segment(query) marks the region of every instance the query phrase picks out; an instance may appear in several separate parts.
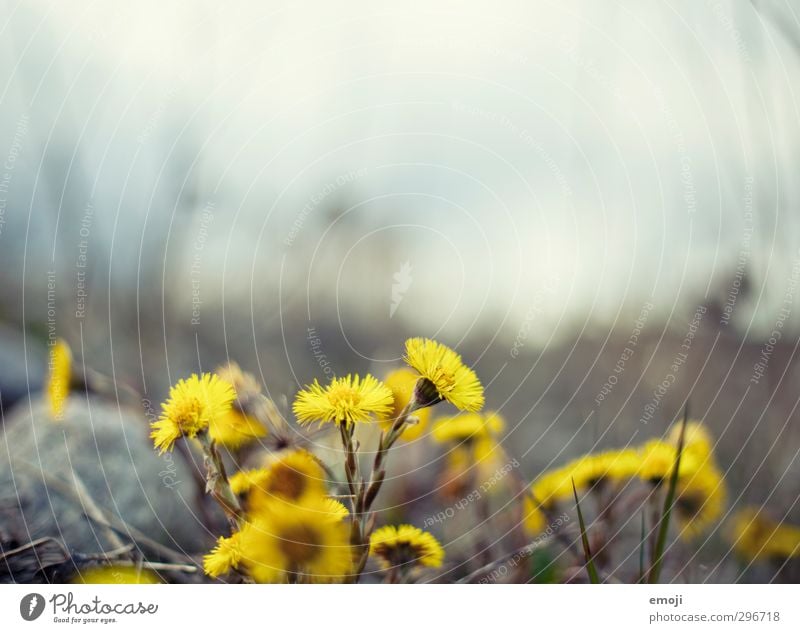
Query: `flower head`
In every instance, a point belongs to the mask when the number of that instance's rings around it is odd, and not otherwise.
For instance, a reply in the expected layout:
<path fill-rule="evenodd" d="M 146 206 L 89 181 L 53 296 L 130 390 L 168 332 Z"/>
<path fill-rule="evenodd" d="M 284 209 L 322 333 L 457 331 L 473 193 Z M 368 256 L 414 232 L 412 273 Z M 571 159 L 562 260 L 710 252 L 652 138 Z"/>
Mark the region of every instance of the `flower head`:
<path fill-rule="evenodd" d="M 523 525 L 528 534 L 533 535 L 537 535 L 544 531 L 547 524 L 546 517 L 541 508 L 530 496 L 526 495 L 523 504 Z"/>
<path fill-rule="evenodd" d="M 56 344 L 52 346 L 49 353 L 48 372 L 46 383 L 46 393 L 51 417 L 55 420 L 62 420 L 66 401 L 69 394 L 72 377 L 72 357 L 70 349 L 65 340 L 58 338 Z"/>
<path fill-rule="evenodd" d="M 800 556 L 800 527 L 776 522 L 760 509 L 756 507 L 747 507 L 737 512 L 732 521 L 732 529 L 729 537 L 737 554 L 745 560 L 752 561 L 774 558 L 780 560 Z"/>
<path fill-rule="evenodd" d="M 639 469 L 637 474 L 640 479 L 654 484 L 658 484 L 668 479 L 674 470 L 678 453 L 676 445 L 659 439 L 653 439 L 645 443 L 639 451 L 640 461 Z M 705 460 L 699 458 L 695 453 L 683 450 L 681 454 L 679 477 L 683 478 L 692 476 L 703 464 Z"/>
<path fill-rule="evenodd" d="M 323 387 L 316 381 L 297 394 L 292 408 L 300 423 L 320 422 L 320 424 L 330 422 L 347 425 L 369 421 L 372 415 L 388 415 L 392 410 L 393 399 L 392 392 L 388 387 L 368 373 L 363 379 L 358 376 L 347 375 L 343 378 L 334 378 L 328 386 Z"/>
<path fill-rule="evenodd" d="M 431 339 L 421 338 L 411 338 L 406 341 L 405 362 L 418 372 L 422 378 L 417 384 L 414 397 L 419 408 L 430 406 L 441 401 L 446 400 L 462 411 L 478 412 L 484 405 L 483 387 L 474 371 L 463 363 L 460 355 L 448 347 Z"/>
<path fill-rule="evenodd" d="M 712 458 L 714 441 L 706 426 L 702 422 L 696 421 L 687 421 L 684 437 L 684 452 L 693 454 L 697 458 L 701 460 Z M 668 437 L 668 441 L 672 444 L 677 447 L 679 441 L 682 424 L 676 424 L 671 427 Z"/>
<path fill-rule="evenodd" d="M 251 374 L 242 370 L 236 362 L 230 362 L 216 369 L 216 373 L 219 378 L 233 387 L 236 398 L 228 412 L 211 420 L 209 427 L 209 434 L 215 441 L 230 449 L 235 449 L 257 438 L 266 436 L 268 432 L 266 428 L 252 413 L 253 405 L 261 396 L 261 388 L 255 377 Z"/>
<path fill-rule="evenodd" d="M 474 439 L 478 440 L 495 436 L 501 433 L 505 427 L 505 422 L 498 412 L 490 412 L 484 415 L 479 413 L 466 413 L 440 419 L 436 421 L 432 430 L 433 439 L 440 443 L 469 441 Z"/>
<path fill-rule="evenodd" d="M 162 413 L 159 419 L 151 425 L 151 436 L 157 449 L 162 453 L 172 449 L 174 442 L 182 436 L 194 437 L 199 433 L 207 430 L 213 422 L 229 412 L 235 393 L 231 385 L 214 374 L 204 373 L 200 376 L 193 374 L 187 379 L 179 380 L 177 384 L 171 388 L 168 400 L 162 404 Z"/>
<path fill-rule="evenodd" d="M 132 566 L 110 565 L 108 566 L 96 567 L 80 571 L 73 578 L 71 582 L 74 584 L 160 584 L 161 581 L 158 575 L 147 569 L 140 569 Z"/>
<path fill-rule="evenodd" d="M 444 550 L 434 536 L 429 533 L 411 525 L 400 525 L 398 526 L 384 526 L 374 531 L 370 538 L 370 555 L 376 557 L 383 568 L 411 566 L 438 567 L 442 565 L 444 558 Z"/>
<path fill-rule="evenodd" d="M 241 561 L 242 556 L 240 544 L 240 533 L 236 533 L 230 537 L 220 537 L 217 541 L 215 548 L 203 558 L 203 562 L 204 572 L 209 576 L 216 578 L 229 572 L 233 569 L 237 568 Z"/>
<path fill-rule="evenodd" d="M 391 412 L 386 415 L 379 416 L 378 421 L 382 428 L 388 431 L 411 399 L 414 393 L 415 386 L 419 377 L 415 372 L 407 368 L 399 368 L 389 373 L 385 379 L 385 384 L 392 392 L 394 400 L 394 405 Z M 420 409 L 415 412 L 416 423 L 406 425 L 399 439 L 407 441 L 412 441 L 420 437 L 426 429 L 431 413 L 429 409 Z"/>
<path fill-rule="evenodd" d="M 331 512 L 330 504 L 321 499 L 301 506 L 279 505 L 266 512 L 256 513 L 251 522 L 247 523 L 239 533 L 239 546 L 241 553 L 240 565 L 256 582 L 269 583 L 287 582 L 292 577 L 305 582 L 334 582 L 343 580 L 352 570 L 352 551 L 349 540 L 350 532 L 349 524 L 341 521 L 341 516 Z"/>
<path fill-rule="evenodd" d="M 688 540 L 704 533 L 721 517 L 724 511 L 726 496 L 726 491 L 722 475 L 714 465 L 707 465 L 699 469 L 693 476 L 679 479 L 676 491 L 675 513 L 681 528 L 681 537 Z"/>
<path fill-rule="evenodd" d="M 230 478 L 230 484 L 234 494 L 247 494 L 247 506 L 252 510 L 257 510 L 277 501 L 281 502 L 301 503 L 308 497 L 321 498 L 326 494 L 325 473 L 317 458 L 307 451 L 300 449 L 282 453 L 272 458 L 264 468 L 238 472 Z"/>

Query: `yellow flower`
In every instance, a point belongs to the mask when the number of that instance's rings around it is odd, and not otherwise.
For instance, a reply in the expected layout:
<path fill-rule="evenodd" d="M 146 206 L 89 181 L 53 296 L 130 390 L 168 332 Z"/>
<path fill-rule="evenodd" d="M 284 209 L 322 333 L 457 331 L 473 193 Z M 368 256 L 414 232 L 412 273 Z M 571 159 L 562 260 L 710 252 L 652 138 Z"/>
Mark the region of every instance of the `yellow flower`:
<path fill-rule="evenodd" d="M 74 584 L 160 584 L 161 581 L 158 575 L 147 569 L 139 569 L 133 566 L 127 566 L 111 565 L 109 566 L 92 568 L 78 572 L 70 581 Z"/>
<path fill-rule="evenodd" d="M 421 566 L 434 568 L 442 565 L 444 558 L 444 551 L 442 547 L 433 535 L 416 527 L 409 525 L 385 526 L 374 531 L 370 538 L 370 554 L 378 559 L 381 566 L 385 569 L 393 567 Z"/>
<path fill-rule="evenodd" d="M 343 378 L 334 378 L 328 386 L 323 388 L 316 380 L 297 394 L 293 407 L 294 412 L 300 423 L 320 422 L 320 424 L 328 422 L 347 425 L 371 420 L 370 415 L 387 415 L 391 412 L 393 403 L 392 392 L 388 387 L 368 373 L 362 380 L 358 375 L 353 376 L 349 375 Z"/>
<path fill-rule="evenodd" d="M 230 484 L 234 494 L 247 494 L 247 505 L 252 510 L 258 510 L 275 501 L 298 503 L 308 497 L 322 498 L 326 494 L 325 473 L 318 460 L 306 450 L 300 449 L 279 454 L 271 459 L 264 468 L 238 472 L 230 478 Z"/>
<path fill-rule="evenodd" d="M 473 439 L 485 438 L 500 434 L 506 426 L 502 417 L 497 412 L 490 412 L 484 415 L 477 413 L 466 413 L 440 419 L 435 422 L 432 431 L 433 439 L 439 443 L 456 442 L 461 442 Z"/>
<path fill-rule="evenodd" d="M 684 452 L 692 454 L 701 461 L 708 459 L 712 459 L 714 442 L 712 437 L 705 425 L 701 422 L 697 421 L 687 421 L 684 439 Z M 677 447 L 679 440 L 682 423 L 677 423 L 672 426 L 667 440 L 672 444 Z"/>
<path fill-rule="evenodd" d="M 523 513 L 524 511 L 523 524 L 525 529 L 530 535 L 534 536 L 539 534 L 545 530 L 547 523 L 546 517 L 541 508 L 531 497 L 526 495 L 523 504 Z"/>
<path fill-rule="evenodd" d="M 337 500 L 329 497 L 326 497 L 323 502 L 323 507 L 326 512 L 331 515 L 332 518 L 337 521 L 342 521 L 348 517 L 350 513 L 346 506 Z"/>
<path fill-rule="evenodd" d="M 677 456 L 677 448 L 672 444 L 656 438 L 645 443 L 639 451 L 640 459 L 640 466 L 637 474 L 640 479 L 656 484 L 669 479 L 674 469 Z M 682 451 L 679 475 L 680 478 L 690 477 L 697 472 L 705 460 L 699 459 L 694 452 Z"/>
<path fill-rule="evenodd" d="M 743 559 L 752 561 L 772 558 L 782 560 L 800 556 L 800 527 L 778 523 L 770 518 L 757 507 L 747 507 L 737 512 L 732 521 L 733 529 L 729 536 L 735 550 Z"/>
<path fill-rule="evenodd" d="M 535 480 L 531 488 L 532 494 L 536 501 L 547 508 L 551 508 L 557 501 L 573 499 L 573 490 L 570 470 L 565 468 L 558 468 L 545 473 Z"/>
<path fill-rule="evenodd" d="M 295 579 L 301 582 L 334 582 L 341 581 L 352 572 L 352 551 L 349 540 L 350 534 L 350 523 L 341 521 L 341 516 L 330 511 L 331 506 L 326 500 L 320 499 L 301 506 L 277 505 L 269 512 L 257 513 L 239 534 L 239 546 L 241 553 L 240 567 L 256 581 L 262 583 L 273 583 L 286 582 Z"/>
<path fill-rule="evenodd" d="M 617 483 L 634 477 L 639 470 L 640 458 L 637 452 L 633 449 L 625 449 L 621 450 L 611 450 L 584 456 L 572 462 L 565 467 L 575 481 L 576 487 L 592 487 L 599 482 L 608 482 Z"/>
<path fill-rule="evenodd" d="M 388 431 L 403 409 L 407 406 L 413 395 L 415 386 L 419 376 L 409 368 L 399 368 L 389 373 L 385 380 L 385 384 L 392 392 L 394 400 L 394 405 L 392 410 L 389 414 L 380 416 L 378 422 L 384 430 Z M 430 409 L 420 409 L 413 415 L 417 420 L 417 424 L 407 424 L 399 438 L 406 441 L 412 441 L 420 437 L 425 430 L 430 417 Z"/>
<path fill-rule="evenodd" d="M 169 399 L 163 404 L 161 417 L 151 425 L 151 437 L 160 453 L 171 450 L 176 440 L 182 436 L 194 437 L 199 433 L 207 430 L 212 422 L 229 412 L 235 393 L 230 384 L 209 373 L 205 373 L 200 376 L 193 374 L 187 379 L 183 379 L 170 389 Z"/>
<path fill-rule="evenodd" d="M 420 374 L 423 380 L 418 381 L 415 391 L 415 400 L 419 409 L 446 400 L 462 411 L 476 412 L 483 408 L 484 402 L 483 388 L 475 372 L 470 368 L 463 364 L 461 357 L 454 351 L 446 346 L 431 339 L 419 338 L 407 339 L 405 346 L 406 350 L 405 359 L 406 363 Z"/>
<path fill-rule="evenodd" d="M 679 479 L 676 491 L 675 513 L 681 528 L 681 537 L 689 540 L 704 533 L 719 520 L 724 511 L 726 496 L 726 490 L 721 472 L 714 465 L 706 465 L 698 470 L 693 476 Z"/>
<path fill-rule="evenodd" d="M 54 420 L 62 420 L 64 412 L 65 404 L 69 394 L 72 377 L 72 357 L 70 349 L 65 340 L 58 338 L 56 344 L 52 346 L 49 353 L 48 372 L 45 388 L 51 416 Z"/>
<path fill-rule="evenodd" d="M 236 399 L 228 412 L 211 421 L 209 427 L 209 434 L 217 442 L 230 449 L 235 449 L 257 438 L 266 436 L 268 432 L 266 428 L 251 412 L 253 402 L 261 397 L 261 388 L 255 377 L 251 374 L 242 370 L 236 362 L 231 362 L 216 369 L 217 376 L 232 386 L 236 395 Z"/>
<path fill-rule="evenodd" d="M 204 572 L 209 576 L 216 578 L 229 572 L 239 566 L 242 558 L 240 543 L 240 533 L 236 533 L 230 537 L 220 537 L 214 549 L 204 557 L 203 562 Z"/>

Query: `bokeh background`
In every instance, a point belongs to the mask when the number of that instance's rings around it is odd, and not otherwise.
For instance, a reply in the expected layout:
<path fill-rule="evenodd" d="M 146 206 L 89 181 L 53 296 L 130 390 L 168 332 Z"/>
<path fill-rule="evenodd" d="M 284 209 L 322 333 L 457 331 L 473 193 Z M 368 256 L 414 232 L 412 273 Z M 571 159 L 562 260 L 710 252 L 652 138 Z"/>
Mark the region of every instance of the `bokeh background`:
<path fill-rule="evenodd" d="M 383 373 L 397 364 L 407 335 L 436 337 L 458 349 L 486 383 L 488 404 L 509 420 L 504 443 L 528 478 L 585 450 L 623 445 L 663 433 L 688 401 L 693 417 L 704 419 L 718 439 L 717 453 L 732 489 L 731 507 L 747 502 L 771 506 L 779 516 L 799 521 L 800 429 L 797 348 L 800 332 L 800 104 L 800 6 L 791 1 L 565 2 L 241 2 L 28 2 L 4 2 L 0 30 L 0 386 L 4 419 L 33 410 L 45 372 L 48 338 L 64 337 L 87 365 L 115 377 L 157 404 L 177 377 L 233 359 L 260 377 L 268 394 L 281 404 L 322 371 Z M 669 367 L 685 352 L 678 372 Z"/>

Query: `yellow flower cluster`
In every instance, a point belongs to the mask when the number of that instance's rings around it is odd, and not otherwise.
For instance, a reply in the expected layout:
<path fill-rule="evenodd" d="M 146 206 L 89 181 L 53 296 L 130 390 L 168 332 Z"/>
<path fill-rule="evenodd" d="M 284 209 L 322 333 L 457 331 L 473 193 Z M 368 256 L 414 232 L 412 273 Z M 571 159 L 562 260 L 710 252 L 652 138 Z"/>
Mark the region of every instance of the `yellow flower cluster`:
<path fill-rule="evenodd" d="M 561 467 L 547 472 L 534 481 L 525 506 L 525 526 L 530 533 L 538 534 L 546 527 L 546 511 L 552 510 L 556 503 L 573 500 L 573 480 L 577 489 L 593 488 L 607 484 L 618 484 L 634 478 L 655 486 L 667 481 L 675 468 L 680 425 L 674 425 L 666 440 L 653 439 L 636 448 L 609 451 L 581 456 Z M 675 507 L 682 538 L 692 538 L 705 532 L 719 519 L 724 510 L 726 491 L 722 475 L 714 460 L 712 439 L 704 425 L 699 422 L 688 422 L 686 428 L 679 471 Z"/>
<path fill-rule="evenodd" d="M 445 498 L 455 498 L 467 493 L 476 486 L 476 480 L 487 486 L 487 490 L 493 492 L 500 489 L 486 484 L 504 464 L 506 457 L 499 440 L 506 426 L 505 421 L 499 413 L 495 412 L 482 413 L 464 413 L 436 420 L 432 428 L 432 437 L 438 443 L 447 445 L 446 466 L 441 477 L 439 488 Z"/>
<path fill-rule="evenodd" d="M 800 526 L 785 524 L 773 520 L 757 507 L 747 507 L 737 512 L 732 521 L 732 528 L 729 538 L 737 554 L 745 560 L 750 561 L 773 559 L 780 561 L 800 556 Z"/>
<path fill-rule="evenodd" d="M 160 453 L 172 450 L 175 442 L 182 436 L 192 438 L 203 432 L 208 431 L 210 426 L 219 424 L 220 420 L 230 412 L 236 395 L 232 385 L 214 374 L 205 373 L 201 375 L 193 374 L 187 379 L 179 380 L 177 384 L 171 388 L 168 400 L 162 404 L 162 413 L 158 420 L 152 423 L 151 437 Z"/>
<path fill-rule="evenodd" d="M 339 582 L 351 572 L 352 556 L 349 540 L 349 527 L 345 521 L 349 513 L 341 503 L 327 496 L 324 470 L 316 458 L 306 450 L 296 450 L 273 456 L 263 468 L 236 473 L 230 480 L 232 490 L 246 499 L 247 517 L 243 527 L 229 538 L 220 538 L 214 550 L 204 558 L 204 570 L 209 575 L 215 578 L 236 568 L 258 582 Z"/>
<path fill-rule="evenodd" d="M 417 566 L 436 568 L 442 565 L 444 558 L 444 550 L 440 544 L 433 535 L 416 527 L 405 524 L 397 526 L 385 526 L 378 529 L 371 535 L 370 544 L 370 555 L 376 558 L 383 569 L 404 568 Z"/>
<path fill-rule="evenodd" d="M 427 421 L 427 414 L 420 411 L 445 400 L 464 411 L 479 411 L 484 405 L 483 389 L 474 371 L 465 365 L 457 353 L 444 345 L 429 339 L 413 338 L 406 341 L 405 361 L 416 373 L 407 369 L 397 370 L 389 374 L 385 383 L 368 374 L 362 378 L 356 374 L 333 378 L 327 386 L 323 386 L 316 380 L 298 393 L 293 404 L 293 412 L 301 424 L 317 422 L 323 424 L 330 423 L 347 426 L 371 421 L 375 415 L 384 428 L 389 428 L 399 416 L 416 412 L 418 426 Z M 412 439 L 422 430 L 408 432 L 410 425 L 404 431 L 404 439 Z"/>

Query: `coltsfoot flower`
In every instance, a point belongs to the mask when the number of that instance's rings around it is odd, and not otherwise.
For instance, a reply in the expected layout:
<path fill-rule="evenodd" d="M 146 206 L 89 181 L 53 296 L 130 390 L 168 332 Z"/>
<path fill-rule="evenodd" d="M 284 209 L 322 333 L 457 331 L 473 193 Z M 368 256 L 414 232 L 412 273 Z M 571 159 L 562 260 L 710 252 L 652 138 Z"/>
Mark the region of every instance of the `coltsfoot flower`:
<path fill-rule="evenodd" d="M 217 540 L 217 544 L 211 552 L 204 557 L 203 562 L 204 572 L 211 577 L 216 578 L 225 574 L 238 567 L 242 557 L 240 543 L 240 533 L 237 532 L 230 537 L 221 537 Z"/>
<path fill-rule="evenodd" d="M 294 401 L 293 410 L 300 423 L 320 422 L 320 424 L 332 422 L 338 425 L 351 425 L 357 423 L 370 421 L 372 415 L 387 416 L 392 410 L 393 400 L 392 391 L 384 384 L 368 373 L 363 379 L 356 375 L 348 375 L 342 378 L 334 378 L 327 387 L 322 387 L 316 380 L 298 393 Z"/>
<path fill-rule="evenodd" d="M 160 584 L 161 580 L 159 576 L 151 570 L 145 569 L 141 569 L 131 566 L 109 565 L 82 570 L 74 576 L 71 582 L 74 584 Z"/>
<path fill-rule="evenodd" d="M 231 362 L 217 369 L 216 373 L 219 378 L 232 386 L 236 395 L 233 405 L 228 412 L 211 420 L 209 427 L 209 435 L 217 442 L 230 449 L 236 449 L 256 439 L 268 435 L 267 429 L 251 412 L 254 401 L 261 397 L 261 387 L 253 375 L 242 370 L 237 363 Z"/>
<path fill-rule="evenodd" d="M 204 373 L 200 376 L 193 374 L 187 379 L 182 379 L 171 388 L 168 400 L 162 404 L 162 413 L 159 419 L 151 425 L 151 437 L 160 453 L 171 450 L 176 440 L 183 436 L 191 438 L 208 429 L 211 424 L 230 411 L 235 395 L 234 389 L 229 383 L 210 373 Z"/>
<path fill-rule="evenodd" d="M 700 468 L 693 476 L 679 479 L 676 491 L 675 513 L 681 528 L 681 537 L 687 541 L 703 534 L 718 521 L 724 511 L 727 494 L 722 474 L 715 466 L 707 464 Z"/>
<path fill-rule="evenodd" d="M 416 527 L 404 524 L 397 526 L 384 526 L 374 531 L 370 538 L 370 555 L 376 558 L 383 569 L 399 567 L 419 566 L 435 568 L 442 565 L 444 558 L 444 549 L 433 535 Z"/>
<path fill-rule="evenodd" d="M 405 362 L 419 373 L 422 379 L 418 381 L 415 390 L 416 408 L 424 408 L 445 400 L 464 411 L 476 412 L 481 410 L 485 402 L 483 388 L 475 372 L 464 364 L 459 354 L 442 344 L 428 338 L 410 338 L 405 343 Z"/>
<path fill-rule="evenodd" d="M 712 437 L 706 426 L 702 422 L 696 421 L 687 421 L 684 437 L 684 453 L 691 454 L 700 461 L 709 460 L 713 460 L 713 448 L 714 442 Z M 668 441 L 672 444 L 677 447 L 680 436 L 682 423 L 672 425 L 668 437 Z"/>
<path fill-rule="evenodd" d="M 241 552 L 240 567 L 258 583 L 277 583 L 295 580 L 303 582 L 340 582 L 352 572 L 353 560 L 349 523 L 341 521 L 341 512 L 332 512 L 332 505 L 323 499 L 300 506 L 282 504 L 269 512 L 257 513 L 251 522 L 247 523 L 238 536 L 238 545 Z"/>
<path fill-rule="evenodd" d="M 69 395 L 72 378 L 72 355 L 68 344 L 62 339 L 58 339 L 56 344 L 52 346 L 49 352 L 48 371 L 45 388 L 46 395 L 51 417 L 55 420 L 62 420 L 66 402 Z"/>
<path fill-rule="evenodd" d="M 378 421 L 382 428 L 388 431 L 412 398 L 419 375 L 410 369 L 403 367 L 390 372 L 385 379 L 385 384 L 393 393 L 394 405 L 391 412 L 387 415 L 379 416 Z M 415 412 L 416 424 L 406 424 L 400 438 L 405 441 L 412 441 L 419 438 L 425 431 L 431 414 L 430 409 L 421 409 Z"/>
<path fill-rule="evenodd" d="M 433 427 L 432 432 L 433 439 L 439 443 L 462 442 L 492 437 L 502 433 L 505 427 L 505 420 L 497 412 L 490 412 L 484 415 L 477 413 L 466 413 L 444 418 L 437 420 Z"/>
<path fill-rule="evenodd" d="M 783 560 L 800 556 L 800 527 L 776 522 L 758 507 L 747 507 L 737 512 L 732 521 L 732 530 L 729 537 L 737 554 L 745 560 L 750 561 L 769 559 Z"/>
<path fill-rule="evenodd" d="M 326 479 L 324 471 L 317 458 L 307 451 L 302 449 L 279 454 L 271 459 L 265 467 L 236 473 L 229 479 L 233 493 L 247 496 L 247 505 L 250 510 L 259 510 L 275 502 L 291 502 L 295 504 L 302 503 L 307 497 L 322 498 L 326 493 Z"/>
<path fill-rule="evenodd" d="M 637 474 L 640 479 L 654 484 L 658 484 L 668 479 L 673 471 L 677 456 L 677 447 L 671 443 L 658 439 L 653 439 L 645 443 L 640 450 L 640 464 Z M 703 464 L 705 460 L 700 458 L 693 452 L 682 451 L 679 472 L 679 477 L 684 478 L 693 476 Z"/>

